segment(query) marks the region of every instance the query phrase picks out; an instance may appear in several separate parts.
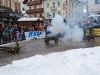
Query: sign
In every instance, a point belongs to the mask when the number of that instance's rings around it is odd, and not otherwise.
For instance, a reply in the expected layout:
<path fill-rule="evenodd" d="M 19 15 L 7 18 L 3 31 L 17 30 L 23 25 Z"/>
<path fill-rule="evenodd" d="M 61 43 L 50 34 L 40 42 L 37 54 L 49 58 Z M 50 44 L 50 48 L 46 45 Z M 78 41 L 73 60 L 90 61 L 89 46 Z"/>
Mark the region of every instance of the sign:
<path fill-rule="evenodd" d="M 32 31 L 34 32 L 30 31 L 32 32 L 25 32 L 26 39 L 27 38 L 40 38 L 43 37 L 41 38 L 45 37 L 45 32 L 43 31 Z"/>
<path fill-rule="evenodd" d="M 29 32 L 29 36 L 28 34 L 29 37 L 36 36 L 40 36 L 42 32 L 36 31 L 32 32 Z"/>
<path fill-rule="evenodd" d="M 21 17 L 22 15 L 14 13 L 9 13 L 9 16 L 14 17 Z"/>

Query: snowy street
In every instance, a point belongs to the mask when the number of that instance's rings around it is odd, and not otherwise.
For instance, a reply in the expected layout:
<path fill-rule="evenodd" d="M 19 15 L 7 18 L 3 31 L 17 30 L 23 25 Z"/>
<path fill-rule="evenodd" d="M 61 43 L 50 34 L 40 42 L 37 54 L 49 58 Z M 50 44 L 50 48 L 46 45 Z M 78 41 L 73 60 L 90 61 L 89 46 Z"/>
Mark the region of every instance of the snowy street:
<path fill-rule="evenodd" d="M 19 43 L 21 47 L 21 49 L 19 53 L 20 54 L 14 54 L 6 52 L 0 51 L 0 66 L 5 65 L 12 62 L 12 61 L 16 60 L 20 60 L 21 59 L 30 57 L 36 55 L 45 55 L 49 53 L 57 52 L 61 52 L 72 49 L 80 48 L 84 48 L 98 46 L 100 45 L 100 41 L 97 40 L 100 40 L 100 38 L 96 38 L 96 41 L 94 42 L 91 40 L 90 42 L 86 42 L 88 41 L 86 40 L 81 43 L 76 43 L 78 44 L 74 43 L 76 44 L 72 43 L 68 43 L 66 44 L 60 41 L 59 41 L 58 45 L 55 45 L 53 41 L 52 40 L 48 46 L 46 46 L 43 39 L 34 40 L 19 42 Z M 16 44 L 9 44 L 11 45 L 6 45 L 9 46 L 13 46 Z"/>
<path fill-rule="evenodd" d="M 70 44 L 66 44 L 66 45 L 61 42 L 60 41 L 58 45 L 54 45 L 53 42 L 49 42 L 52 43 L 48 46 L 46 46 L 43 42 L 43 40 L 32 40 L 24 42 L 20 42 L 21 47 L 22 46 L 21 50 L 19 54 L 12 54 L 5 52 L 0 52 L 0 75 L 7 75 L 9 72 L 9 75 L 42 75 L 75 75 L 100 75 L 100 70 L 99 72 L 100 66 L 100 62 L 99 57 L 100 51 L 100 47 L 93 47 L 95 46 L 99 46 L 100 44 L 100 38 L 96 38 L 96 42 L 93 42 L 92 40 L 89 42 L 85 41 L 81 43 Z M 92 47 L 90 48 L 84 48 L 86 47 Z M 76 49 L 77 48 L 79 49 Z M 3 66 L 4 65 L 6 66 Z"/>

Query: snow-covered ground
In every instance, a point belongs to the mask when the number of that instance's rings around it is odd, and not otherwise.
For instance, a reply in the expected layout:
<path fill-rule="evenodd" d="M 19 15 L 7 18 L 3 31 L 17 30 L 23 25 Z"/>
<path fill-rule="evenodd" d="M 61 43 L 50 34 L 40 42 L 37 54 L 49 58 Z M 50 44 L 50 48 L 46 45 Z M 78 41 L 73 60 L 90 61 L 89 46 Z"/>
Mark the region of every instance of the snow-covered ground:
<path fill-rule="evenodd" d="M 63 52 L 51 53 L 47 55 L 37 55 L 29 58 L 25 58 L 20 60 L 13 61 L 12 64 L 9 64 L 5 66 L 0 67 L 0 75 L 100 75 L 100 47 L 95 47 L 93 48 L 88 48 L 78 49 L 68 50 Z"/>

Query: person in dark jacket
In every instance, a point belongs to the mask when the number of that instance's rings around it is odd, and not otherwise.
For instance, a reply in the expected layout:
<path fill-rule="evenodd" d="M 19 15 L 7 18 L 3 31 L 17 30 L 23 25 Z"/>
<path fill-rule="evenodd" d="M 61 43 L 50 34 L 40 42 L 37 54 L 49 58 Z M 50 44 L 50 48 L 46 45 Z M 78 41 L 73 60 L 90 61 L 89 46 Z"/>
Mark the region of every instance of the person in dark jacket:
<path fill-rule="evenodd" d="M 91 28 L 93 27 L 89 28 L 90 32 L 87 38 L 88 42 L 90 39 L 94 39 L 92 40 L 95 41 L 93 32 L 93 28 Z"/>
<path fill-rule="evenodd" d="M 9 34 L 8 27 L 4 27 L 6 28 L 3 30 L 3 38 L 2 36 L 3 43 L 7 43 L 9 36 Z"/>
<path fill-rule="evenodd" d="M 0 43 L 1 43 L 3 35 L 3 29 L 0 25 Z"/>

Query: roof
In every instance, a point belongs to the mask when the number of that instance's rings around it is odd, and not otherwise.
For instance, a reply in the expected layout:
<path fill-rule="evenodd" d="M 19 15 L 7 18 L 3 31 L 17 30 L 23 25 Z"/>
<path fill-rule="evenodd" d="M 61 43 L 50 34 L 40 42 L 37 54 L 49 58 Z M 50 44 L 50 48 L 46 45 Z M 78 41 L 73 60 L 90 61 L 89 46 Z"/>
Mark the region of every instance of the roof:
<path fill-rule="evenodd" d="M 43 19 L 41 18 L 21 18 L 16 21 L 37 21 L 38 20 L 43 21 Z"/>

